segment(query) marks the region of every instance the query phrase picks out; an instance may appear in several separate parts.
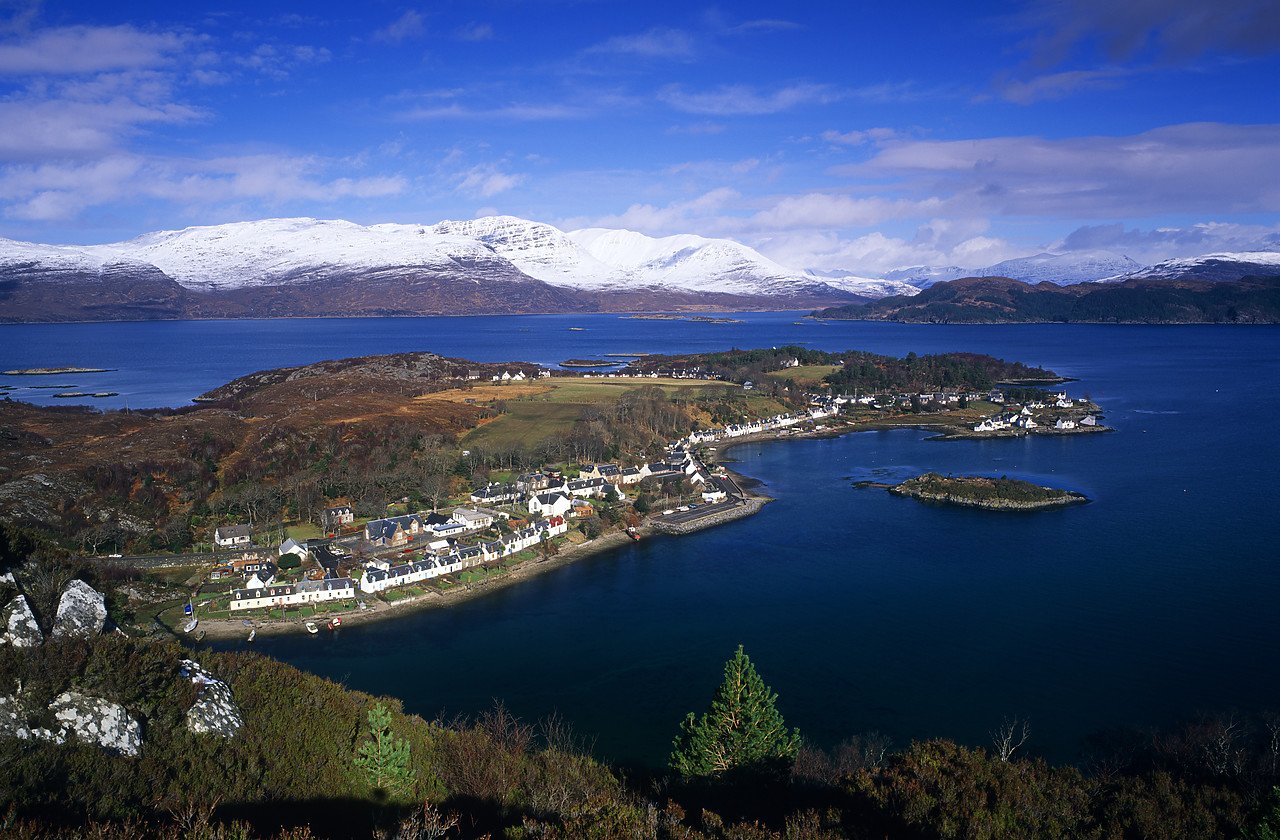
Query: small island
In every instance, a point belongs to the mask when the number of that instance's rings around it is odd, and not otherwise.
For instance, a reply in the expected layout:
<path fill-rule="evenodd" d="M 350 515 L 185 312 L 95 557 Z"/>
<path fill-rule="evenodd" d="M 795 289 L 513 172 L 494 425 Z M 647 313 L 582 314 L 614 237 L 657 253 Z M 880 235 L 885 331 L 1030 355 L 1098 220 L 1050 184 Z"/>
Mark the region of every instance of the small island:
<path fill-rule="evenodd" d="M 1078 492 L 1040 486 L 1030 482 L 1006 477 L 996 478 L 980 476 L 943 476 L 937 473 L 929 473 L 895 485 L 886 485 L 869 482 L 859 482 L 854 486 L 886 488 L 892 494 L 916 499 L 920 501 L 1004 511 L 1034 511 L 1090 502 L 1089 498 Z"/>
<path fill-rule="evenodd" d="M 52 367 L 50 368 L 42 368 L 20 369 L 3 371 L 3 375 L 14 376 L 45 375 L 109 372 L 114 369 L 108 369 L 77 367 Z"/>

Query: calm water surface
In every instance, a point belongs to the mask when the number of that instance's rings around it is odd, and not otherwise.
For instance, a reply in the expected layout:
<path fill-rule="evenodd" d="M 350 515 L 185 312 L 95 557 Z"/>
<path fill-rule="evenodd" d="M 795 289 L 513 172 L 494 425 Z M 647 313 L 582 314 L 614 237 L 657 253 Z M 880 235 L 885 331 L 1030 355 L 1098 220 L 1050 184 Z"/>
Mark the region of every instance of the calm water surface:
<path fill-rule="evenodd" d="M 559 711 L 609 759 L 661 764 L 684 713 L 704 707 L 735 645 L 743 644 L 775 692 L 787 722 L 823 746 L 874 728 L 904 745 L 913 738 L 945 737 L 980 746 L 1007 715 L 1030 718 L 1033 748 L 1056 760 L 1072 760 L 1083 737 L 1114 725 L 1157 725 L 1201 711 L 1280 709 L 1280 564 L 1276 545 L 1280 332 L 1277 328 L 1056 326 L 948 327 L 875 324 L 794 324 L 796 313 L 741 315 L 749 324 L 716 325 L 626 320 L 612 316 L 177 323 L 0 327 L 2 368 L 79 364 L 114 368 L 132 404 L 173 404 L 248 371 L 357 354 L 419 349 L 487 361 L 518 359 L 550 364 L 576 356 L 765 346 L 801 341 L 823 349 L 859 348 L 898 355 L 965 349 L 1038 364 L 1079 379 L 1068 390 L 1092 394 L 1117 432 L 1083 438 L 938 443 L 910 430 L 735 447 L 736 469 L 762 480 L 776 500 L 755 517 L 683 538 L 652 538 L 457 606 L 329 636 L 260 639 L 256 649 L 359 689 L 402 698 L 408 710 L 430 717 L 483 710 L 497 697 L 529 720 Z M 1015 476 L 1084 492 L 1095 502 L 1059 511 L 1012 515 L 929 506 L 850 486 L 861 478 L 901 478 L 929 470 Z"/>

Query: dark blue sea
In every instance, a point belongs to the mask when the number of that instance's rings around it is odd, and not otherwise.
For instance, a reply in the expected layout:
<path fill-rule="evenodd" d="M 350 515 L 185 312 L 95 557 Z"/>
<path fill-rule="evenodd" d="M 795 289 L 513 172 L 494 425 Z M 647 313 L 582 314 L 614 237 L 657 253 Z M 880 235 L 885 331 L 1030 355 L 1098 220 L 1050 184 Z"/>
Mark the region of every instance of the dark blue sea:
<path fill-rule="evenodd" d="M 1280 553 L 1276 539 L 1280 505 L 1280 327 L 1054 325 L 949 327 L 854 323 L 797 323 L 799 313 L 740 314 L 745 324 L 639 321 L 606 315 L 0 326 L 0 369 L 70 365 L 120 368 L 115 373 L 59 379 L 128 396 L 129 405 L 174 405 L 245 372 L 352 355 L 419 349 L 484 361 L 525 360 L 551 365 L 565 359 L 621 352 L 676 352 L 801 343 L 827 350 L 862 349 L 891 354 L 970 350 L 1040 365 L 1077 379 L 1067 391 L 1092 396 L 1117 431 L 1097 436 L 941 443 L 910 430 L 736 447 L 736 470 L 761 480 L 776 500 L 751 518 L 683 538 L 652 538 L 456 606 L 328 635 L 259 639 L 255 649 L 358 689 L 402 698 L 406 709 L 430 718 L 483 711 L 496 698 L 530 721 L 558 711 L 611 760 L 660 765 L 684 713 L 704 708 L 732 651 L 741 643 L 775 692 L 786 721 L 822 747 L 873 729 L 900 744 L 940 736 L 981 747 L 1008 716 L 1030 720 L 1029 748 L 1058 762 L 1076 759 L 1083 738 L 1107 728 L 1160 726 L 1202 712 L 1280 710 Z M 901 478 L 931 470 L 1017 477 L 1084 492 L 1093 503 L 1064 510 L 1012 515 L 924 505 L 851 485 L 863 478 Z"/>

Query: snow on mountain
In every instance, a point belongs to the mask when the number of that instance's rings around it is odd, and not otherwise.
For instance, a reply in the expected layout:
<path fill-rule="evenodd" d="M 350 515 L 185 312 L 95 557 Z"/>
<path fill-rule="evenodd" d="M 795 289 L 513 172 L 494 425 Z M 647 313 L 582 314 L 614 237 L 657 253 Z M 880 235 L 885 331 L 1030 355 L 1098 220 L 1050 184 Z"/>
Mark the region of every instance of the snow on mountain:
<path fill-rule="evenodd" d="M 1208 280 L 1236 280 L 1251 274 L 1275 274 L 1280 272 L 1280 251 L 1260 250 L 1244 252 L 1207 254 L 1195 257 L 1171 259 L 1149 266 L 1103 278 L 1097 282 L 1121 282 L 1132 279 L 1176 279 L 1190 276 Z"/>
<path fill-rule="evenodd" d="M 877 279 L 862 277 L 851 272 L 810 269 L 805 273 L 827 284 L 862 296 L 878 298 L 892 296 L 912 296 L 919 293 L 921 288 L 901 280 L 887 278 Z"/>
<path fill-rule="evenodd" d="M 744 295 L 786 295 L 809 294 L 836 296 L 843 290 L 773 262 L 747 246 L 728 240 L 682 235 L 654 238 L 629 230 L 585 229 L 565 233 L 552 226 L 500 215 L 467 221 L 446 221 L 433 226 L 432 231 L 474 237 L 510 261 L 527 274 L 548 283 L 586 289 L 615 291 L 659 288 Z"/>
<path fill-rule="evenodd" d="M 1140 269 L 1141 265 L 1128 257 L 1105 251 L 1093 251 L 1062 254 L 1043 253 L 1032 256 L 1007 260 L 985 268 L 979 272 L 984 276 L 1003 276 L 1033 284 L 1046 281 L 1059 285 L 1070 285 L 1082 282 L 1089 282 Z"/>
<path fill-rule="evenodd" d="M 340 220 L 328 221 L 302 218 L 255 221 L 147 234 L 126 242 L 86 249 L 97 254 L 111 254 L 153 264 L 186 288 L 205 290 L 224 290 L 249 286 L 288 285 L 351 272 L 400 267 L 448 268 L 460 261 L 493 260 L 493 255 L 479 243 L 465 237 L 430 234 L 423 226 L 386 224 L 366 227 Z"/>
<path fill-rule="evenodd" d="M 508 216 L 493 216 L 472 220 L 439 222 L 429 229 L 435 234 L 470 238 L 481 243 L 531 276 L 548 283 L 583 288 L 605 288 L 627 284 L 627 276 L 594 258 L 562 231 L 552 226 Z"/>
<path fill-rule="evenodd" d="M 883 279 L 889 282 L 895 282 L 905 284 L 918 289 L 926 288 L 936 283 L 953 280 L 973 275 L 975 270 L 952 266 L 925 266 L 921 265 L 897 269 L 886 272 Z"/>

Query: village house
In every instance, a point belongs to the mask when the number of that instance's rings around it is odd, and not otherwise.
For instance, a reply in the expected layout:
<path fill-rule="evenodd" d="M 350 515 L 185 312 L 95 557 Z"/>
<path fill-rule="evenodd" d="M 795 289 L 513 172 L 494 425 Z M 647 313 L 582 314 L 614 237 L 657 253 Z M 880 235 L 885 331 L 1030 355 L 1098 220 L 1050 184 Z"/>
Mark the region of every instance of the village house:
<path fill-rule="evenodd" d="M 460 507 L 453 510 L 452 519 L 469 530 L 479 530 L 487 528 L 493 524 L 493 516 L 471 508 Z"/>
<path fill-rule="evenodd" d="M 403 545 L 424 531 L 422 519 L 416 513 L 402 516 L 369 521 L 365 527 L 365 538 L 369 543 L 379 546 L 396 546 Z"/>
<path fill-rule="evenodd" d="M 283 608 L 307 603 L 314 604 L 352 598 L 355 593 L 354 583 L 348 578 L 327 579 L 320 581 L 303 581 L 296 584 L 262 585 L 257 587 L 251 584 L 260 583 L 255 577 L 246 588 L 231 590 L 230 611 L 279 607 Z"/>
<path fill-rule="evenodd" d="M 1053 427 L 1058 430 L 1068 430 L 1075 429 L 1077 425 L 1073 419 L 1067 418 L 1059 418 Z"/>
<path fill-rule="evenodd" d="M 565 514 L 571 509 L 572 505 L 570 497 L 560 492 L 552 492 L 532 496 L 528 503 L 528 509 L 531 514 L 547 516 L 561 515 Z"/>
<path fill-rule="evenodd" d="M 306 560 L 308 556 L 308 549 L 304 545 L 299 543 L 292 538 L 287 538 L 279 547 L 277 552 L 279 556 L 283 556 L 287 554 L 293 554 L 302 560 Z"/>
<path fill-rule="evenodd" d="M 215 545 L 220 548 L 233 548 L 246 547 L 251 544 L 251 531 L 249 525 L 237 524 L 220 526 L 215 529 L 214 538 Z"/>
<path fill-rule="evenodd" d="M 326 530 L 333 529 L 342 525 L 351 525 L 354 521 L 354 513 L 350 506 L 343 505 L 328 508 L 324 511 L 323 518 L 323 524 Z"/>
<path fill-rule="evenodd" d="M 521 494 L 515 484 L 508 484 L 494 483 L 478 489 L 471 492 L 470 497 L 471 502 L 494 504 L 517 500 Z"/>

